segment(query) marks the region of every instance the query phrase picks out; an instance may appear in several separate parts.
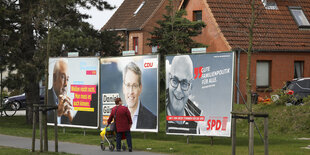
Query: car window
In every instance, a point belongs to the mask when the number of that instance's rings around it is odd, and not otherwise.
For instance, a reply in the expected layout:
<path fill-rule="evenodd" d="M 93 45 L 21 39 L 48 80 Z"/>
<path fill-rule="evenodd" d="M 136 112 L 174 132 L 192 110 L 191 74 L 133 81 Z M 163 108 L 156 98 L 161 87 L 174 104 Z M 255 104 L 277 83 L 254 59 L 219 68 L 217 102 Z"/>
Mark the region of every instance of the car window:
<path fill-rule="evenodd" d="M 303 89 L 310 89 L 310 80 L 301 80 L 303 81 L 299 81 L 297 82 L 299 86 Z"/>

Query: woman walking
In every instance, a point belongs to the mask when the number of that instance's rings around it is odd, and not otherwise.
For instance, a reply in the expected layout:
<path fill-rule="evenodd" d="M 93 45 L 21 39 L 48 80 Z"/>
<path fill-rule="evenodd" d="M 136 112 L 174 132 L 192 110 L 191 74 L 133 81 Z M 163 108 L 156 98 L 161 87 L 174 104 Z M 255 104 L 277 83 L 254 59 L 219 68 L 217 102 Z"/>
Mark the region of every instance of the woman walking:
<path fill-rule="evenodd" d="M 116 145 L 117 151 L 121 151 L 121 140 L 123 135 L 127 136 L 126 137 L 128 148 L 129 152 L 132 152 L 132 142 L 130 130 L 132 123 L 131 115 L 128 108 L 124 106 L 122 106 L 122 102 L 121 98 L 116 98 L 115 101 L 116 106 L 113 108 L 112 109 L 111 113 L 108 120 L 108 125 L 111 124 L 112 120 L 114 119 L 116 126 Z"/>

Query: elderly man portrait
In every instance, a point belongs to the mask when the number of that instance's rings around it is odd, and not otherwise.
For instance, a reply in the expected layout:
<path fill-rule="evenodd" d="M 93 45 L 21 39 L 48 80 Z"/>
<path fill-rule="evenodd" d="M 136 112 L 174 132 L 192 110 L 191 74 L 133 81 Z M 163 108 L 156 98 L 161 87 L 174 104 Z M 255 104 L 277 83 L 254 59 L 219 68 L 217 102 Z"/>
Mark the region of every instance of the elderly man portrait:
<path fill-rule="evenodd" d="M 123 93 L 125 97 L 125 100 L 131 114 L 133 124 L 131 128 L 132 130 L 137 129 L 156 129 L 157 121 L 157 117 L 150 110 L 146 108 L 143 104 L 149 104 L 147 103 L 143 103 L 140 98 L 140 94 L 142 93 L 142 87 L 141 76 L 142 76 L 140 68 L 133 62 L 129 62 L 126 66 L 123 71 Z"/>
<path fill-rule="evenodd" d="M 175 56 L 172 61 L 170 71 L 167 80 L 168 88 L 166 92 L 166 108 L 167 116 L 200 116 L 201 111 L 189 98 L 192 89 L 193 73 L 193 64 L 191 58 L 187 55 L 183 55 L 181 56 Z M 182 120 L 178 121 L 174 121 L 168 120 L 166 128 L 169 133 L 183 133 L 196 134 L 200 131 L 197 128 L 197 122 L 193 121 L 186 121 Z"/>
<path fill-rule="evenodd" d="M 60 123 L 64 124 L 68 124 L 72 122 L 72 115 L 70 111 L 72 108 L 72 103 L 71 105 L 70 99 L 67 95 L 67 86 L 69 78 L 68 73 L 68 64 L 66 60 L 64 59 L 61 59 L 57 60 L 54 66 L 52 79 L 53 78 L 52 88 L 48 90 L 48 105 L 58 106 L 57 113 L 57 122 Z M 54 120 L 54 111 L 52 111 L 54 110 L 48 111 L 48 122 L 53 124 Z"/>

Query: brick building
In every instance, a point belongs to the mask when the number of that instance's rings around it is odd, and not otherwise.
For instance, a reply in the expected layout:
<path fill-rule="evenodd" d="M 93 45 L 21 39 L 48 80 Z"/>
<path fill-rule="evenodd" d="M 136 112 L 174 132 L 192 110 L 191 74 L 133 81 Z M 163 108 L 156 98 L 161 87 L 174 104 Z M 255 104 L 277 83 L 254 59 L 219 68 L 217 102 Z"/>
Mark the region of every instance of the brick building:
<path fill-rule="evenodd" d="M 255 5 L 257 16 L 254 29 L 253 48 L 254 51 L 251 58 L 251 72 L 250 79 L 252 86 L 252 92 L 256 92 L 261 96 L 269 96 L 271 91 L 272 92 L 283 87 L 284 83 L 295 78 L 310 77 L 310 26 L 309 22 L 310 16 L 310 0 L 256 0 Z M 209 45 L 206 52 L 227 51 L 233 51 L 236 53 L 235 80 L 240 86 L 241 92 L 245 97 L 246 83 L 246 74 L 247 54 L 243 51 L 248 49 L 248 34 L 249 30 L 247 26 L 250 22 L 251 12 L 251 5 L 245 0 L 174 0 L 174 5 L 179 9 L 181 8 L 187 10 L 187 18 L 192 21 L 197 20 L 201 20 L 205 22 L 207 26 L 203 29 L 202 34 L 193 39 L 197 41 Z M 154 26 L 157 26 L 156 21 L 162 18 L 162 14 L 165 13 L 165 7 L 168 3 L 168 0 L 125 0 L 108 22 L 102 29 L 115 30 L 128 37 L 126 44 L 127 50 L 134 50 L 139 54 L 145 54 L 152 53 L 152 48 L 147 46 L 147 38 L 151 38 L 149 32 L 152 31 Z M 239 99 L 238 94 L 236 94 L 236 99 Z"/>

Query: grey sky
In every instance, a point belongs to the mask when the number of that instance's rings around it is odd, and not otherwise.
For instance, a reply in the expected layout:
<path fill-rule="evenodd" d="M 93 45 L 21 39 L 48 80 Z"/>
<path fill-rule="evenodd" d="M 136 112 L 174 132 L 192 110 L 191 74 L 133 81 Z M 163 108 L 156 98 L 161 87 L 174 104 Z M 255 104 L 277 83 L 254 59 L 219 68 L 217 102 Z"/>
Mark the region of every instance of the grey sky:
<path fill-rule="evenodd" d="M 87 20 L 86 21 L 93 25 L 96 30 L 97 30 L 101 29 L 104 25 L 110 18 L 121 4 L 124 0 L 106 0 L 107 2 L 113 6 L 116 6 L 116 8 L 112 10 L 106 10 L 100 11 L 95 8 L 91 8 L 90 10 L 81 9 L 79 10 L 83 13 L 87 13 L 91 15 L 93 17 Z"/>

